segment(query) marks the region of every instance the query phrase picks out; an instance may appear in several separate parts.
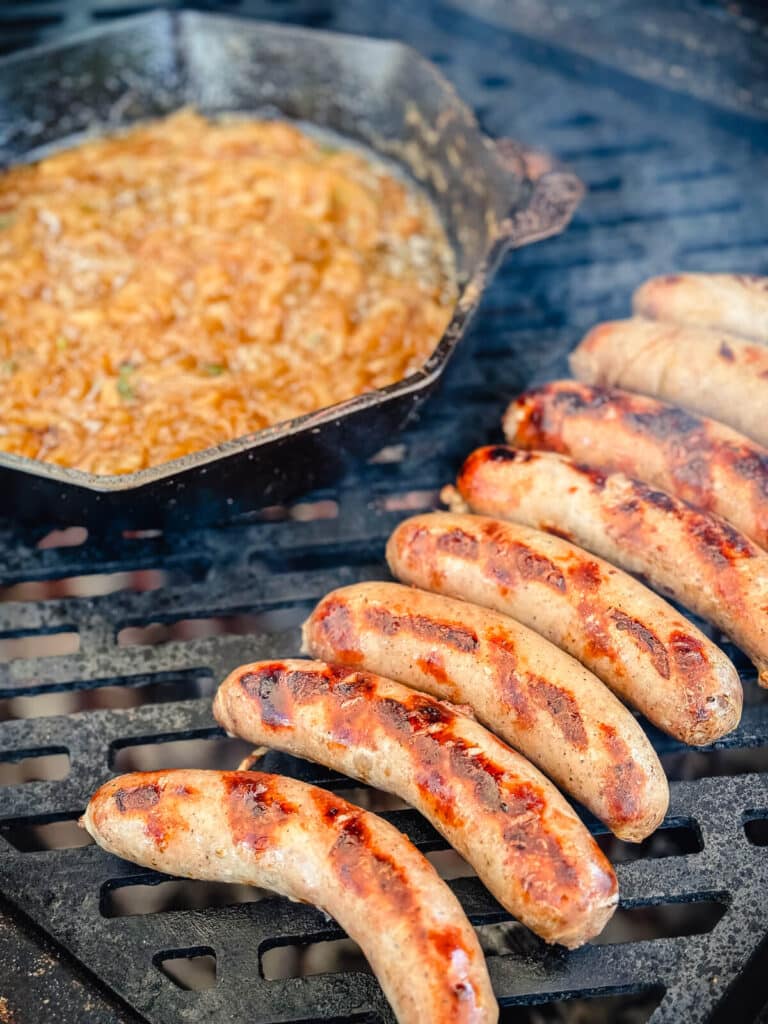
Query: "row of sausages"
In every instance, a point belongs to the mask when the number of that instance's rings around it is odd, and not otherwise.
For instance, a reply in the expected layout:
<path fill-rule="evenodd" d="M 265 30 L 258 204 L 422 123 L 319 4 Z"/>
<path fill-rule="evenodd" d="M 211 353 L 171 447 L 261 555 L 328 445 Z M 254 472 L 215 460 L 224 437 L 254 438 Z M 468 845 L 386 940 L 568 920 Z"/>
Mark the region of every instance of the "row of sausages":
<path fill-rule="evenodd" d="M 592 811 L 620 838 L 638 842 L 659 826 L 668 806 L 668 786 L 656 754 L 625 702 L 684 743 L 709 744 L 738 724 L 743 699 L 738 674 L 723 653 L 672 606 L 628 573 L 637 574 L 725 630 L 767 674 L 764 514 L 768 452 L 726 427 L 649 398 L 604 388 L 599 366 L 621 364 L 594 332 L 574 355 L 574 370 L 594 380 L 551 384 L 513 402 L 503 424 L 511 445 L 482 448 L 469 456 L 448 496 L 455 511 L 413 517 L 398 526 L 386 547 L 389 566 L 400 583 L 364 583 L 334 591 L 321 601 L 303 628 L 304 651 L 317 660 L 292 659 L 243 665 L 223 681 L 213 711 L 227 733 L 311 759 L 402 798 L 420 810 L 473 867 L 500 904 L 548 941 L 576 947 L 600 932 L 618 902 L 616 877 L 591 835 L 550 779 Z M 323 907 L 362 946 L 400 1022 L 493 1022 L 498 1012 L 478 940 L 453 894 L 422 855 L 390 824 L 322 789 L 251 770 L 232 772 L 173 771 L 136 774 L 108 781 L 90 801 L 83 822 L 99 844 L 115 854 L 172 874 L 258 885 Z M 641 290 L 636 303 L 644 316 L 662 300 L 683 320 L 687 294 L 701 282 L 678 278 Z M 756 282 L 727 278 L 714 289 L 737 289 L 766 302 Z M 736 325 L 738 305 L 725 298 L 720 307 Z M 630 320 L 630 331 L 665 332 Z"/>

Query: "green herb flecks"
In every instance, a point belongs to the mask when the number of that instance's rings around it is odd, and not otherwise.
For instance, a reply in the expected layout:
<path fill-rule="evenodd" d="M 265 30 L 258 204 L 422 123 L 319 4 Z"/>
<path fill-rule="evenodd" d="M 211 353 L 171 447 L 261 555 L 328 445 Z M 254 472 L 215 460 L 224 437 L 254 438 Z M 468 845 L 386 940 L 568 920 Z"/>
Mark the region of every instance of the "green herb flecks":
<path fill-rule="evenodd" d="M 14 359 L 5 359 L 0 362 L 0 368 L 2 372 L 9 375 L 14 373 L 19 369 L 18 362 Z"/>
<path fill-rule="evenodd" d="M 214 377 L 219 376 L 225 373 L 227 368 L 224 365 L 215 363 L 207 363 L 202 365 L 201 370 L 207 376 Z"/>
<path fill-rule="evenodd" d="M 0 230 L 6 229 L 11 226 L 15 220 L 16 216 L 14 212 L 9 212 L 0 214 Z"/>
<path fill-rule="evenodd" d="M 56 341 L 56 348 L 60 351 L 65 351 L 67 348 L 69 343 L 67 338 L 63 336 L 59 336 Z"/>
<path fill-rule="evenodd" d="M 136 397 L 135 383 L 133 376 L 135 369 L 131 364 L 125 363 L 120 366 L 116 385 L 119 396 L 126 401 L 133 401 Z"/>

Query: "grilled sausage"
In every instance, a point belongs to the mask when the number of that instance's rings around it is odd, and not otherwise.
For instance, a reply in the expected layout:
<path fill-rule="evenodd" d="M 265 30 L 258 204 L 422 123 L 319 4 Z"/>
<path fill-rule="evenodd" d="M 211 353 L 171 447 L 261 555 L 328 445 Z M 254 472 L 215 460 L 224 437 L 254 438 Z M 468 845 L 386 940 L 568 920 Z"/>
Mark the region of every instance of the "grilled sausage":
<path fill-rule="evenodd" d="M 325 909 L 360 944 L 401 1024 L 421 1024 L 426 1020 L 440 1024 L 490 1024 L 497 1020 L 497 1007 L 478 940 L 456 899 L 425 858 L 391 824 L 325 791 L 292 779 L 256 772 L 173 770 L 129 774 L 109 781 L 90 799 L 82 823 L 97 843 L 113 854 L 172 875 L 261 886 Z"/>
<path fill-rule="evenodd" d="M 651 279 L 636 289 L 632 306 L 637 314 L 651 318 L 733 332 L 768 344 L 768 278 L 752 275 L 691 273 L 664 276 Z"/>
<path fill-rule="evenodd" d="M 588 384 L 619 387 L 651 395 L 726 423 L 764 445 L 768 443 L 768 345 L 760 345 L 720 332 L 634 318 L 600 324 L 588 333 L 570 357 L 571 370 L 577 378 Z"/>
<path fill-rule="evenodd" d="M 460 495 L 477 512 L 509 519 L 539 529 L 549 530 L 569 539 L 624 569 L 644 576 L 652 585 L 710 621 L 731 637 L 757 665 L 761 684 L 768 685 L 768 555 L 723 520 L 620 473 L 604 474 L 555 453 L 526 452 L 502 446 L 477 449 L 464 463 L 458 481 Z"/>
<path fill-rule="evenodd" d="M 656 754 L 635 719 L 591 672 L 539 635 L 507 617 L 478 606 L 391 583 L 363 583 L 335 590 L 321 601 L 304 626 L 304 650 L 317 657 L 376 672 L 442 698 L 470 705 L 480 721 L 516 748 L 600 818 L 619 838 L 640 842 L 658 826 L 668 808 L 668 786 Z"/>
<path fill-rule="evenodd" d="M 394 575 L 408 584 L 480 604 L 510 615 L 570 653 L 659 728 L 688 744 L 708 744 L 730 731 L 740 721 L 742 690 L 738 675 L 727 657 L 670 605 L 632 577 L 561 538 L 520 525 L 479 516 L 436 513 L 419 515 L 400 523 L 387 544 L 387 560 Z"/>
<path fill-rule="evenodd" d="M 429 696 L 373 674 L 313 661 L 258 662 L 238 668 L 221 684 L 214 702 L 214 716 L 227 732 L 319 762 L 371 785 L 395 793 L 419 809 L 477 871 L 482 881 L 504 907 L 546 940 L 575 948 L 599 933 L 616 906 L 617 886 L 613 871 L 585 827 L 556 789 L 529 763 L 468 716 Z"/>
<path fill-rule="evenodd" d="M 651 398 L 617 390 L 596 388 L 570 381 L 556 381 L 522 395 L 508 407 L 503 423 L 506 439 L 516 447 L 556 451 L 609 472 L 619 471 L 662 489 L 699 508 L 722 517 L 762 547 L 768 549 L 768 450 L 714 420 L 699 417 Z"/>

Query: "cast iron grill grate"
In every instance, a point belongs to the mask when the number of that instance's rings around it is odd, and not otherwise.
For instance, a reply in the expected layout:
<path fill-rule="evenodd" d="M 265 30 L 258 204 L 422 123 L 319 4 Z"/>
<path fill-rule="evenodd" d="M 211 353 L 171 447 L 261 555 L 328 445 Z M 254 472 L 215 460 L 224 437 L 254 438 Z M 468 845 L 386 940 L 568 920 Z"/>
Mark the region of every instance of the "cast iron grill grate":
<path fill-rule="evenodd" d="M 285 2 L 198 5 L 404 39 L 441 65 L 492 134 L 509 134 L 552 151 L 568 162 L 590 186 L 590 195 L 566 235 L 510 257 L 475 322 L 475 355 L 460 354 L 418 423 L 334 488 L 234 525 L 183 531 L 104 532 L 24 530 L 0 523 L 0 706 L 0 955 L 0 1017 L 13 1009 L 16 1019 L 191 1021 L 391 1021 L 375 980 L 348 957 L 337 972 L 291 977 L 269 954 L 277 947 L 337 941 L 341 932 L 317 910 L 268 896 L 186 888 L 85 846 L 73 825 L 90 792 L 112 772 L 135 766 L 236 765 L 243 747 L 222 738 L 210 716 L 210 697 L 216 681 L 243 660 L 298 654 L 298 624 L 316 599 L 332 587 L 383 574 L 383 541 L 397 521 L 414 510 L 429 508 L 467 450 L 499 436 L 498 419 L 509 396 L 529 382 L 566 372 L 565 354 L 588 325 L 627 313 L 630 290 L 646 276 L 682 267 L 768 273 L 768 127 L 666 91 L 567 50 L 554 20 L 548 42 L 532 40 L 488 2 L 487 21 L 452 4 Z M 475 879 L 459 873 L 450 883 L 483 935 L 504 1021 L 532 1020 L 533 1004 L 617 996 L 600 1012 L 614 1020 L 630 994 L 659 1021 L 750 1020 L 768 996 L 759 968 L 765 934 L 764 895 L 768 881 L 768 705 L 747 663 L 735 652 L 748 698 L 742 725 L 715 750 L 692 754 L 653 732 L 673 778 L 671 811 L 657 839 L 634 854 L 618 842 L 606 847 L 619 865 L 623 927 L 575 954 L 544 948 L 520 927 L 495 928 L 508 919 Z M 151 6 L 94 0 L 79 6 L 51 2 L 7 4 L 0 13 L 4 49 Z M 414 811 L 395 809 L 384 812 L 427 852 L 446 845 Z M 697 67 L 689 40 L 674 56 L 699 83 L 696 94 L 716 93 L 723 62 Z M 344 790 L 348 780 L 283 756 L 268 755 L 266 766 Z M 176 967 L 191 958 L 207 965 L 200 991 L 189 990 Z M 743 114 L 756 113 L 757 94 L 745 91 Z M 744 13 L 740 32 L 764 39 Z M 706 19 L 723 19 L 718 4 L 707 4 Z M 733 50 L 730 69 L 747 67 Z M 616 11 L 627 4 L 590 5 Z"/>

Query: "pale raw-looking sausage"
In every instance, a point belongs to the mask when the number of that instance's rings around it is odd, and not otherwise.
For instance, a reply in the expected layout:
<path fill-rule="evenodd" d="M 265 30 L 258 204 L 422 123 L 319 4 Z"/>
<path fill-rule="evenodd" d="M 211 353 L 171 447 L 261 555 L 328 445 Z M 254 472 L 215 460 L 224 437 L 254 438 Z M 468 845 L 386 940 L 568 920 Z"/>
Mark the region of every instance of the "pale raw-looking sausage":
<path fill-rule="evenodd" d="M 762 547 L 768 549 L 768 450 L 719 422 L 700 417 L 648 397 L 614 389 L 599 388 L 566 380 L 553 382 L 519 396 L 508 408 L 503 421 L 505 436 L 512 445 L 528 449 L 556 451 L 604 470 L 621 472 L 658 487 L 699 508 L 721 516 Z"/>
<path fill-rule="evenodd" d="M 481 516 L 435 513 L 418 515 L 399 524 L 387 544 L 387 559 L 394 576 L 412 585 L 493 608 L 522 622 L 577 658 L 623 698 L 664 731 L 689 744 L 709 744 L 738 725 L 742 706 L 742 688 L 737 672 L 725 654 L 668 603 L 637 580 L 594 555 L 558 537 L 522 525 Z"/>
<path fill-rule="evenodd" d="M 314 903 L 333 916 L 364 951 L 400 1024 L 494 1024 L 499 1014 L 477 938 L 455 897 L 421 853 L 398 830 L 380 818 L 324 790 L 289 778 L 257 772 L 171 770 L 134 773 L 110 780 L 91 797 L 82 822 L 99 846 L 118 856 L 171 875 L 263 887 L 304 902 Z"/>
<path fill-rule="evenodd" d="M 577 798 L 621 838 L 639 842 L 658 826 L 667 810 L 669 796 L 667 782 L 655 752 L 635 718 L 600 681 L 580 663 L 535 632 L 508 617 L 482 607 L 397 584 L 368 582 L 338 589 L 325 596 L 304 625 L 304 650 L 319 658 L 374 672 L 453 702 L 470 705 L 480 721 L 531 760 L 564 789 Z"/>
<path fill-rule="evenodd" d="M 728 523 L 621 473 L 606 474 L 555 453 L 522 451 L 503 446 L 490 446 L 473 451 L 459 473 L 458 487 L 461 497 L 475 512 L 504 518 L 561 535 L 626 570 L 643 576 L 657 589 L 721 628 L 749 656 L 758 668 L 760 685 L 768 685 L 768 555 Z"/>
<path fill-rule="evenodd" d="M 617 886 L 613 871 L 582 822 L 551 783 L 538 770 L 466 714 L 430 696 L 374 674 L 315 661 L 293 660 L 252 663 L 236 669 L 220 686 L 214 702 L 214 716 L 229 734 L 316 761 L 371 785 L 396 794 L 421 811 L 471 865 L 501 905 L 545 939 L 575 948 L 599 933 L 617 905 Z"/>
<path fill-rule="evenodd" d="M 589 332 L 570 356 L 570 366 L 575 377 L 588 384 L 617 387 L 650 395 L 728 424 L 763 445 L 768 444 L 768 346 L 752 343 L 742 338 L 700 328 L 634 318 L 600 324 Z"/>
<path fill-rule="evenodd" d="M 768 344 L 768 276 L 704 273 L 688 273 L 663 276 L 650 279 L 636 290 L 633 300 L 634 311 L 639 315 L 651 318 L 733 332 Z"/>

